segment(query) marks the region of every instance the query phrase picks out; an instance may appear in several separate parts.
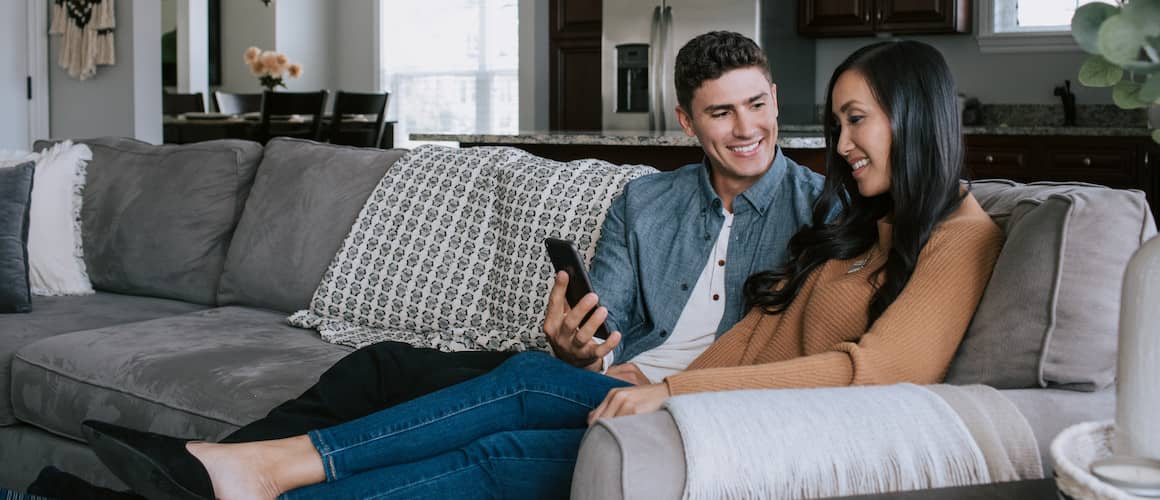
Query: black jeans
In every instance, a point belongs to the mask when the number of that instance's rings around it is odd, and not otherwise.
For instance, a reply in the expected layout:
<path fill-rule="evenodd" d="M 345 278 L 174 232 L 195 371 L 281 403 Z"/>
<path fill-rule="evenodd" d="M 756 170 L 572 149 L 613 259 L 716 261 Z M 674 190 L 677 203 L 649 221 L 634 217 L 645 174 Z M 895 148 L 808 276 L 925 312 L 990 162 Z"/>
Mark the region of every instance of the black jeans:
<path fill-rule="evenodd" d="M 416 347 L 400 342 L 382 342 L 361 348 L 344 357 L 320 376 L 319 381 L 298 397 L 276 407 L 267 416 L 238 429 L 220 442 L 247 442 L 282 438 L 304 434 L 308 431 L 332 426 L 352 420 L 487 373 L 517 353 L 482 351 L 448 352 Z"/>

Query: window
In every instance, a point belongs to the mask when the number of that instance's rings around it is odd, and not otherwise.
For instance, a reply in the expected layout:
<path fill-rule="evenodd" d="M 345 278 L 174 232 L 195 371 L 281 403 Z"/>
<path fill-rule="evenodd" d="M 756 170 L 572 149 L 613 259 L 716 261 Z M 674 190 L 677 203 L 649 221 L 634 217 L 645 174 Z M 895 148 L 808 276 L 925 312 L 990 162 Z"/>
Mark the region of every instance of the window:
<path fill-rule="evenodd" d="M 391 106 L 403 138 L 402 145 L 407 145 L 407 134 L 414 132 L 449 133 L 512 133 L 518 130 L 518 0 L 392 0 L 382 4 L 380 26 L 382 83 L 391 94 Z"/>
<path fill-rule="evenodd" d="M 978 43 L 982 52 L 990 52 L 1079 51 L 1070 33 L 1070 24 L 1072 16 L 1078 7 L 1092 2 L 1114 3 L 1114 0 L 981 0 L 980 6 Z"/>

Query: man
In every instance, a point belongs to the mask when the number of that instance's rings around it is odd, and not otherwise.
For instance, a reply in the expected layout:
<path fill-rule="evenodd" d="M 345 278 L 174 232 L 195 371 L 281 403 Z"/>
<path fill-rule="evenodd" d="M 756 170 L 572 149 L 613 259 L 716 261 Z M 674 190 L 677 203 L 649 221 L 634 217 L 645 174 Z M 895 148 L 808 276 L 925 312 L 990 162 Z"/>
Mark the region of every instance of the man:
<path fill-rule="evenodd" d="M 777 146 L 777 99 L 763 51 L 751 40 L 734 32 L 711 32 L 691 40 L 677 55 L 675 76 L 679 105 L 676 113 L 686 134 L 699 138 L 706 159 L 678 170 L 641 177 L 627 184 L 608 211 L 590 273 L 595 291 L 571 309 L 563 298 L 568 278 L 563 272 L 556 277 L 545 314 L 544 329 L 554 354 L 567 362 L 635 383 L 647 383 L 681 370 L 745 313 L 741 286 L 750 274 L 782 265 L 790 237 L 811 220 L 812 204 L 821 195 L 822 177 L 786 158 Z M 339 361 L 300 397 L 278 406 L 266 417 L 237 430 L 222 442 L 244 442 L 288 437 L 351 420 L 486 373 L 514 354 L 505 352 L 442 352 L 386 341 L 360 349 Z M 613 333 L 605 343 L 593 338 L 594 325 L 606 319 Z M 581 326 L 581 319 L 599 303 L 591 321 Z"/>

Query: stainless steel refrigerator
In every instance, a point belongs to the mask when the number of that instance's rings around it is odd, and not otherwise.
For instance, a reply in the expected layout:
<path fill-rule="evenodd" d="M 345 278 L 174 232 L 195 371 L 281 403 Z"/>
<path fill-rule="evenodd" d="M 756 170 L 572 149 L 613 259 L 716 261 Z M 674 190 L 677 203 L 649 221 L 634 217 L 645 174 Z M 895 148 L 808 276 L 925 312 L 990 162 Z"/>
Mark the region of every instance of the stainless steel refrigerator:
<path fill-rule="evenodd" d="M 602 122 L 604 130 L 622 130 L 663 132 L 681 130 L 674 111 L 677 104 L 673 75 L 674 60 L 679 49 L 695 36 L 709 31 L 724 30 L 739 32 L 760 43 L 761 4 L 759 0 L 605 0 L 603 4 L 602 68 Z"/>

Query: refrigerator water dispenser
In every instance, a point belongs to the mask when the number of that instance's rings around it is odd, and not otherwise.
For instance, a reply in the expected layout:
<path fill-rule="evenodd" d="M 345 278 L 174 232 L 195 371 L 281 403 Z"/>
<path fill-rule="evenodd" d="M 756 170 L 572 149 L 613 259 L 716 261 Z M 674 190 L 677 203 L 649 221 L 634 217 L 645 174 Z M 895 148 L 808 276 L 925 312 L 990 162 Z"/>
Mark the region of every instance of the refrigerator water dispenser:
<path fill-rule="evenodd" d="M 617 99 L 616 112 L 648 112 L 649 105 L 648 64 L 649 44 L 643 44 L 635 43 L 616 45 L 616 54 L 617 67 L 616 78 Z"/>

